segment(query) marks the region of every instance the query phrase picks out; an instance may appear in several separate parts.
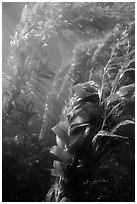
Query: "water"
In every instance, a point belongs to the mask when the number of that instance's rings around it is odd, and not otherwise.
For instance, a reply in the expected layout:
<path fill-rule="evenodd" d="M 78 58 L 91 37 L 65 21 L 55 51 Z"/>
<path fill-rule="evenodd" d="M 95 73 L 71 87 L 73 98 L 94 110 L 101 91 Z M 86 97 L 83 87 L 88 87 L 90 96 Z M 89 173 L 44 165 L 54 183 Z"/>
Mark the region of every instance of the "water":
<path fill-rule="evenodd" d="M 3 75 L 3 189 L 3 201 L 17 202 L 56 201 L 64 200 L 75 201 L 134 201 L 134 104 L 134 59 L 135 55 L 134 48 L 134 3 L 98 3 L 94 2 L 84 3 L 46 3 L 31 3 L 24 7 L 21 17 L 21 22 L 16 28 L 15 35 L 11 41 L 8 67 L 10 71 L 8 75 Z M 53 130 L 55 125 L 57 132 Z M 128 190 L 124 188 L 128 185 Z"/>

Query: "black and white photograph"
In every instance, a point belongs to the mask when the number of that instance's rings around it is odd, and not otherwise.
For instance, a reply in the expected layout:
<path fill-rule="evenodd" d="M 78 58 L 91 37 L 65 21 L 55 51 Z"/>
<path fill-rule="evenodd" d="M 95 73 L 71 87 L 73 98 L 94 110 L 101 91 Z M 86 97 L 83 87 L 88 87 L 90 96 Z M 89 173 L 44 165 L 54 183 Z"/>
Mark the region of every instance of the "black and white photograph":
<path fill-rule="evenodd" d="M 100 2 L 89 1 L 73 2 L 50 2 L 8 2 L 4 1 L 2 5 L 2 202 L 135 202 L 135 2 Z"/>

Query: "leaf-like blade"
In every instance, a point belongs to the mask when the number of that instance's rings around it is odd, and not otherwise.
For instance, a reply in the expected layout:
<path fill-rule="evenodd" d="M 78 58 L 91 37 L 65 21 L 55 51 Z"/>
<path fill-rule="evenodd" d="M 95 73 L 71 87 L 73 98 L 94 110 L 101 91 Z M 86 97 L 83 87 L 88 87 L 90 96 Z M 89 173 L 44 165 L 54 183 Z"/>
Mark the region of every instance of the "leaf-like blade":
<path fill-rule="evenodd" d="M 56 169 L 51 169 L 50 172 L 52 176 L 64 178 L 64 175 L 62 170 Z"/>
<path fill-rule="evenodd" d="M 26 18 L 28 14 L 28 8 L 26 4 L 23 9 L 22 15 L 21 18 L 21 23 L 24 23 L 26 20 Z"/>
<path fill-rule="evenodd" d="M 59 170 L 63 169 L 64 166 L 62 162 L 56 161 L 54 159 L 53 163 L 53 167 L 56 169 L 61 169 Z"/>
<path fill-rule="evenodd" d="M 68 136 L 67 129 L 64 124 L 60 123 L 58 124 L 52 128 L 52 130 L 57 136 L 58 134 L 58 136 L 62 141 L 65 145 L 68 145 Z"/>
<path fill-rule="evenodd" d="M 116 95 L 117 93 L 119 97 L 122 97 L 128 94 L 129 92 L 130 91 L 134 89 L 135 85 L 134 83 L 126 86 L 121 87 L 116 93 Z"/>
<path fill-rule="evenodd" d="M 76 135 L 77 135 L 84 132 L 86 128 L 87 127 L 91 125 L 88 123 L 82 123 L 84 124 L 79 124 L 73 125 L 69 128 L 68 133 L 68 134 L 73 136 Z"/>
<path fill-rule="evenodd" d="M 111 93 L 110 96 L 107 97 L 106 100 L 107 103 L 111 103 L 117 100 L 118 99 L 119 99 L 124 96 L 125 96 L 132 90 L 134 90 L 134 85 L 135 87 L 134 83 L 126 86 L 124 86 L 120 88 L 119 89 L 116 93 Z"/>
<path fill-rule="evenodd" d="M 130 68 L 130 69 L 124 71 L 121 76 L 119 84 L 120 84 L 120 87 L 131 84 L 135 82 L 135 69 L 134 68 Z"/>
<path fill-rule="evenodd" d="M 129 124 L 131 124 L 135 125 L 135 122 L 130 120 L 125 120 L 121 122 L 120 122 L 117 126 L 110 131 L 113 133 L 114 133 L 118 130 L 117 129 L 123 126 L 125 126 Z"/>
<path fill-rule="evenodd" d="M 75 118 L 71 124 L 71 128 L 73 125 L 82 124 L 88 123 L 89 119 L 89 117 L 84 113 L 82 114 L 79 116 L 79 115 Z"/>
<path fill-rule="evenodd" d="M 106 100 L 107 103 L 111 103 L 115 101 L 119 98 L 119 95 L 116 93 L 111 93 L 106 99 Z"/>
<path fill-rule="evenodd" d="M 53 146 L 50 151 L 50 153 L 54 154 L 56 156 L 61 160 L 64 162 L 68 162 L 71 158 L 70 154 L 68 152 L 61 148 L 57 146 Z"/>
<path fill-rule="evenodd" d="M 82 90 L 78 92 L 77 95 L 78 97 L 83 99 L 84 98 L 88 97 L 92 94 L 89 92 L 84 91 L 86 90 Z"/>
<path fill-rule="evenodd" d="M 100 131 L 93 137 L 92 142 L 93 147 L 96 151 L 98 145 L 97 144 L 97 140 L 103 137 L 107 137 L 109 139 L 116 139 L 114 140 L 123 139 L 128 139 L 128 137 L 126 137 L 114 134 L 111 132 L 106 131 L 102 130 Z"/>
<path fill-rule="evenodd" d="M 121 122 L 113 128 L 111 132 L 116 134 L 125 136 L 129 138 L 130 140 L 135 141 L 135 122 L 131 120 L 125 120 Z"/>
<path fill-rule="evenodd" d="M 66 197 L 64 197 L 58 202 L 70 202 L 70 199 Z"/>
<path fill-rule="evenodd" d="M 77 139 L 78 139 L 79 135 L 70 135 L 69 138 L 69 147 L 74 144 Z"/>
<path fill-rule="evenodd" d="M 73 155 L 75 154 L 84 142 L 85 141 L 85 137 L 83 133 L 82 135 L 81 132 L 78 137 L 75 141 L 69 148 L 69 153 Z"/>
<path fill-rule="evenodd" d="M 73 109 L 71 109 L 67 114 L 67 115 L 70 119 L 74 117 L 72 116 L 75 116 L 79 114 L 82 110 L 82 108 L 79 108 L 75 110 Z"/>
<path fill-rule="evenodd" d="M 61 140 L 58 136 L 57 134 L 56 136 L 56 141 L 57 145 L 61 148 L 64 148 L 65 146 L 65 142 L 64 144 L 63 140 Z"/>

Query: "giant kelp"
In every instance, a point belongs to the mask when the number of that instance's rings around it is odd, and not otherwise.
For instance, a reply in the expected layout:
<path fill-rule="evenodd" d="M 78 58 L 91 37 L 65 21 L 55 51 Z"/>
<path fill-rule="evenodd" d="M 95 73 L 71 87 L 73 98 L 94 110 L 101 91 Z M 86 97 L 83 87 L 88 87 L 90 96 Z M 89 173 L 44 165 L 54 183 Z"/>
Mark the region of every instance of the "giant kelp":
<path fill-rule="evenodd" d="M 70 2 L 42 3 L 31 3 L 26 5 L 23 10 L 20 23 L 17 27 L 14 36 L 11 41 L 11 50 L 8 61 L 11 72 L 11 76 L 7 76 L 3 74 L 5 89 L 3 89 L 3 139 L 4 149 L 3 153 L 4 201 L 43 201 L 51 183 L 51 187 L 45 201 L 134 201 L 134 98 L 135 46 L 134 3 L 94 2 Z M 54 37 L 59 44 L 60 51 L 62 55 L 62 66 L 58 67 L 54 70 L 50 63 L 52 56 L 48 59 L 48 46 Z M 10 134 L 8 129 L 12 130 L 13 126 L 20 129 Z M 12 164 L 10 168 L 6 161 Z M 7 189 L 7 182 L 11 183 Z M 40 119 L 38 124 L 38 115 Z M 50 181 L 53 177 L 53 183 Z M 53 168 L 51 165 L 53 160 Z M 43 105 L 45 102 L 45 109 Z M 35 110 L 38 108 L 39 112 Z"/>
<path fill-rule="evenodd" d="M 135 69 L 135 63 L 134 27 L 134 23 L 131 23 L 125 30 L 121 31 L 116 28 L 106 37 L 99 44 L 90 59 L 91 65 L 90 76 L 88 82 L 73 84 L 69 98 L 64 110 L 60 122 L 52 129 L 56 135 L 56 140 L 57 146 L 53 146 L 50 151 L 50 152 L 56 156 L 53 165 L 53 169 L 51 170 L 51 174 L 56 177 L 55 183 L 49 192 L 47 198 L 48 201 L 89 201 L 134 201 L 134 149 L 134 127 L 135 123 L 134 118 L 134 93 L 135 79 L 134 75 Z M 90 51 L 90 43 L 88 49 Z M 126 193 L 127 189 L 128 185 L 128 193 Z"/>
<path fill-rule="evenodd" d="M 68 65 L 67 71 L 66 75 L 62 76 L 60 81 L 60 74 L 57 74 L 54 84 L 53 93 L 57 103 L 60 103 L 62 108 L 65 104 L 65 100 L 67 100 L 71 86 L 75 84 L 84 82 L 88 80 L 89 75 L 93 75 L 92 74 L 93 69 L 102 69 L 105 64 L 104 59 L 107 61 L 106 55 L 109 57 L 109 47 L 112 42 L 116 44 L 116 40 L 120 37 L 120 33 L 126 29 L 130 22 L 134 21 L 134 4 L 130 3 L 90 3 L 59 3 L 60 7 L 60 12 L 59 18 L 56 25 L 56 30 L 58 38 L 62 43 L 65 36 L 61 38 L 63 31 L 67 30 L 72 31 L 76 35 L 78 39 L 74 45 L 73 52 L 73 56 L 71 60 L 70 65 L 63 64 L 63 67 L 59 70 L 62 74 Z M 45 124 L 49 123 L 46 119 L 49 112 L 45 110 L 44 123 Z M 98 53 L 99 60 L 95 58 L 96 53 L 94 54 L 95 49 L 101 53 L 100 57 Z M 94 75 L 94 79 L 100 80 L 98 76 L 99 72 Z M 108 42 L 105 43 L 106 47 L 103 44 L 102 38 Z M 40 137 L 44 136 L 44 131 L 41 131 Z M 102 24 L 102 31 L 99 30 L 100 26 L 97 24 Z M 58 82 L 60 83 L 58 91 L 56 89 Z M 61 110 L 56 116 L 57 120 L 61 112 Z M 50 115 L 54 115 L 51 108 Z M 89 23 L 81 23 L 85 20 L 85 21 Z M 104 27 L 104 20 L 106 25 L 108 25 Z M 92 56 L 95 59 L 90 60 Z M 43 130 L 46 129 L 44 125 Z M 100 46 L 102 46 L 102 51 L 100 47 Z M 54 124 L 49 127 L 51 128 Z M 107 18 L 109 22 L 105 19 Z M 87 46 L 90 44 L 92 46 Z M 102 59 L 100 58 L 102 54 Z M 71 41 L 71 38 L 68 39 Z M 98 46 L 98 50 L 96 49 Z M 48 100 L 47 105 L 48 107 Z"/>

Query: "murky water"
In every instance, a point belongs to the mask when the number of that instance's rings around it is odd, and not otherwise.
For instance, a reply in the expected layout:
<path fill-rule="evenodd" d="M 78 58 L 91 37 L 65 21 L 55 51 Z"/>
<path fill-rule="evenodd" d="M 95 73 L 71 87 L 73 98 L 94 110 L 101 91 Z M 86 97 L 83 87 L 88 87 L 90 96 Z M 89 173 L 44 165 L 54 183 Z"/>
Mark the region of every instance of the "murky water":
<path fill-rule="evenodd" d="M 56 201 L 86 201 L 90 202 L 101 201 L 134 201 L 134 117 L 134 82 L 135 78 L 134 73 L 135 62 L 134 21 L 134 3 L 104 3 L 98 2 L 80 3 L 71 3 L 61 2 L 49 3 L 28 3 L 23 9 L 20 23 L 16 26 L 15 34 L 11 40 L 10 45 L 10 49 L 7 66 L 8 68 L 3 75 L 3 201 L 17 202 Z M 125 186 L 129 186 L 127 195 Z M 3 46 L 7 46 L 4 40 Z M 7 25 L 11 22 L 7 20 Z"/>

